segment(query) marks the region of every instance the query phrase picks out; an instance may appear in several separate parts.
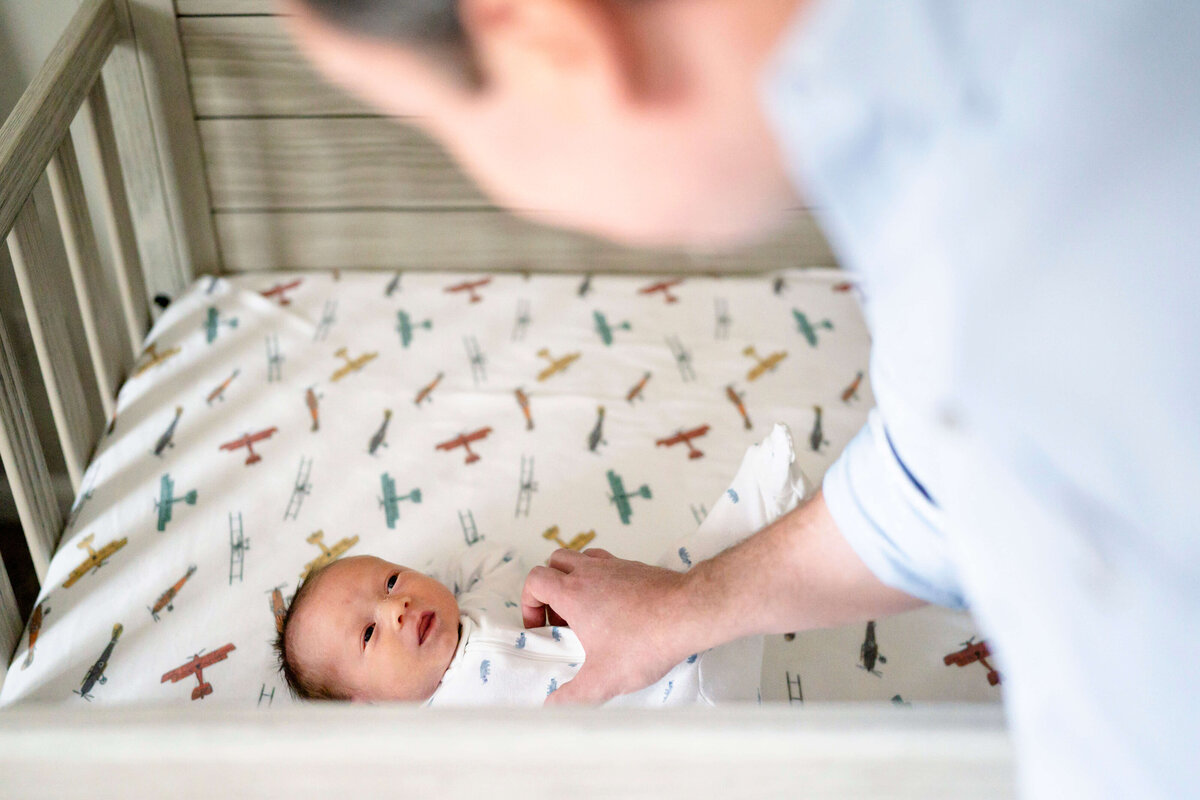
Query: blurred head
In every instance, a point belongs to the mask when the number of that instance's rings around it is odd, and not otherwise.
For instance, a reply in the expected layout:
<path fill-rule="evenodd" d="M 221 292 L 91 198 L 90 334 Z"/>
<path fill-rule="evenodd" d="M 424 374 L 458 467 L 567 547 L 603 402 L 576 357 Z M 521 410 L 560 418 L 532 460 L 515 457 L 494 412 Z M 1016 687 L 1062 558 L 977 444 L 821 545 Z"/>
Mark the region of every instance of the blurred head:
<path fill-rule="evenodd" d="M 459 614 L 454 595 L 441 583 L 419 572 L 370 556 L 340 559 L 311 575 L 299 588 L 288 609 L 276 645 L 284 678 L 295 695 L 307 699 L 342 699 L 362 701 L 420 701 L 432 696 L 448 667 L 459 642 Z"/>
<path fill-rule="evenodd" d="M 281 0 L 288 24 L 300 47 L 327 76 L 386 113 L 406 117 L 438 140 L 498 202 L 525 216 L 640 245 L 725 246 L 751 239 L 779 223 L 784 211 L 798 204 L 759 104 L 758 84 L 768 54 L 804 0 Z"/>

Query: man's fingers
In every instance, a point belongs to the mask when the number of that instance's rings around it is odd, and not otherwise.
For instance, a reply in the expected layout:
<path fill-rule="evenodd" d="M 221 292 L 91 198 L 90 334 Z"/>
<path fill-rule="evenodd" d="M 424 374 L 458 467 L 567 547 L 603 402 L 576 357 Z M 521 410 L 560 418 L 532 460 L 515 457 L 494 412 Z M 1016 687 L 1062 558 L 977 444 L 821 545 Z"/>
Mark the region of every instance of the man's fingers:
<path fill-rule="evenodd" d="M 602 548 L 589 548 L 582 552 L 583 555 L 594 558 L 607 559 L 612 559 L 616 557 L 608 551 Z"/>
<path fill-rule="evenodd" d="M 543 627 L 546 623 L 546 611 L 558 596 L 562 586 L 563 572 L 543 566 L 535 566 L 530 571 L 525 580 L 521 598 L 521 607 L 523 622 L 526 628 Z"/>
<path fill-rule="evenodd" d="M 574 679 L 560 686 L 548 696 L 545 702 L 545 706 L 562 705 L 599 705 L 614 696 L 595 680 L 597 676 L 592 674 L 585 663 Z"/>
<path fill-rule="evenodd" d="M 584 557 L 582 554 L 572 550 L 561 548 L 552 553 L 548 560 L 549 566 L 564 573 L 568 573 L 572 572 Z"/>

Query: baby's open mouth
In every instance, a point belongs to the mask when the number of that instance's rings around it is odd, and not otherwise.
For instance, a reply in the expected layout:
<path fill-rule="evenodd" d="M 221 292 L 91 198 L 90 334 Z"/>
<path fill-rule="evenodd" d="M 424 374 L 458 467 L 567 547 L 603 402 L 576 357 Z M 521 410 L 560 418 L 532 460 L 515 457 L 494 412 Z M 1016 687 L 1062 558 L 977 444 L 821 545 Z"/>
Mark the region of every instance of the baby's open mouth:
<path fill-rule="evenodd" d="M 417 631 L 418 639 L 418 646 L 422 645 L 425 640 L 432 629 L 436 619 L 435 613 L 431 611 L 425 611 L 419 619 Z"/>

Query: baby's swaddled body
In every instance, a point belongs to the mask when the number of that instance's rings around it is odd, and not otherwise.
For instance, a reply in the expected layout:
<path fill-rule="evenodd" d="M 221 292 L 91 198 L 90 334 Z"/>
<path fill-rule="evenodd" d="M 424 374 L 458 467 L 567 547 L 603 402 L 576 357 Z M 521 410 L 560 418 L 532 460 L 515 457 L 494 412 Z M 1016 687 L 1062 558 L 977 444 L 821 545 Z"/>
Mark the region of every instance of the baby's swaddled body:
<path fill-rule="evenodd" d="M 577 637 L 568 627 L 523 628 L 519 598 L 527 570 L 512 551 L 481 542 L 426 571 L 452 590 L 459 606 L 461 630 L 458 646 L 441 682 L 426 704 L 437 707 L 493 705 L 542 705 L 548 695 L 575 676 L 587 656 Z M 777 424 L 763 442 L 748 449 L 736 476 L 696 531 L 673 545 L 658 563 L 662 566 L 682 571 L 746 538 L 795 506 L 807 492 L 806 481 L 796 464 L 791 438 L 786 426 Z M 610 706 L 654 707 L 725 702 L 757 702 L 762 660 L 762 637 L 751 637 L 691 656 L 650 687 L 609 701 Z"/>

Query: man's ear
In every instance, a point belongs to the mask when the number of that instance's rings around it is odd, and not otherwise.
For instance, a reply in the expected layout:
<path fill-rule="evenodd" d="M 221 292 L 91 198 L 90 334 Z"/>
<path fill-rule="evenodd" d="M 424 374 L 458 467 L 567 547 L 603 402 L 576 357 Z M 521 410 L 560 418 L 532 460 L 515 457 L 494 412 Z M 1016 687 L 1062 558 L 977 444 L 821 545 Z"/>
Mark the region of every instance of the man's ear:
<path fill-rule="evenodd" d="M 632 45 L 630 21 L 611 0 L 460 0 L 459 17 L 478 62 L 486 90 L 506 94 L 576 98 L 589 102 L 621 101 L 634 91 L 636 49 Z"/>

